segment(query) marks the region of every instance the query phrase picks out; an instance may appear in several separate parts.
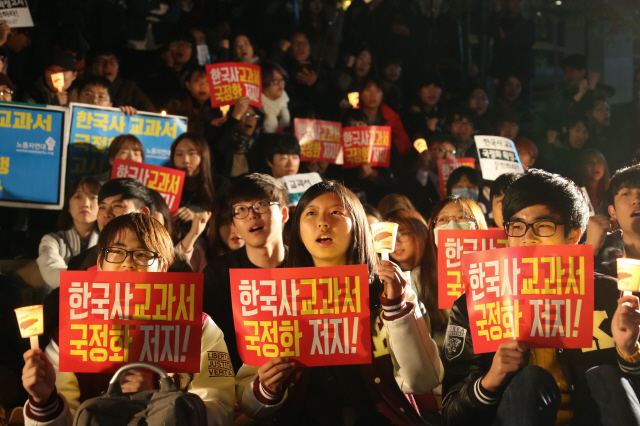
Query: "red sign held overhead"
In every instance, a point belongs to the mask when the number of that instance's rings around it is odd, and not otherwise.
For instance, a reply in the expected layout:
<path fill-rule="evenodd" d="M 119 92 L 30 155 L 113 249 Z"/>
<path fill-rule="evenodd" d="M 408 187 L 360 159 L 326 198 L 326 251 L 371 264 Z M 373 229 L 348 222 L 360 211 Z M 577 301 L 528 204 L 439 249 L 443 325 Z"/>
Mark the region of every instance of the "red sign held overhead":
<path fill-rule="evenodd" d="M 260 366 L 275 357 L 289 357 L 306 366 L 357 364 L 371 364 L 371 342 L 368 271 L 366 264 L 336 267 L 257 269 L 230 269 L 232 299 L 235 329 L 240 356 L 245 364 Z"/>
<path fill-rule="evenodd" d="M 163 196 L 171 212 L 177 211 L 179 207 L 185 179 L 185 172 L 176 169 L 158 166 L 126 160 L 116 159 L 112 170 L 111 179 L 120 178 L 132 178 L 137 180 L 147 187 L 155 190 Z"/>
<path fill-rule="evenodd" d="M 454 303 L 465 291 L 465 287 L 463 279 L 462 254 L 507 247 L 507 235 L 503 229 L 493 228 L 486 230 L 464 230 L 444 229 L 438 230 L 438 309 L 450 309 Z"/>
<path fill-rule="evenodd" d="M 347 127 L 342 129 L 342 141 L 344 156 L 343 168 L 353 168 L 369 162 L 374 167 L 389 167 L 391 146 L 391 130 L 389 126 L 361 126 L 359 127 Z"/>
<path fill-rule="evenodd" d="M 467 291 L 467 305 L 473 342 L 474 353 L 495 352 L 502 343 L 512 340 L 522 340 L 528 348 L 590 348 L 593 342 L 594 277 L 593 272 L 593 251 L 591 246 L 577 245 L 555 245 L 551 246 L 517 247 L 464 254 L 462 260 Z"/>
<path fill-rule="evenodd" d="M 448 180 L 451 173 L 456 169 L 463 166 L 470 167 L 475 169 L 475 160 L 472 158 L 458 158 L 454 159 L 444 159 L 438 160 L 439 189 L 441 198 L 442 199 L 446 198 L 446 184 Z"/>
<path fill-rule="evenodd" d="M 96 272 L 80 272 L 62 271 L 61 275 L 60 292 L 60 372 L 114 372 L 125 364 L 136 362 L 147 362 L 155 364 L 169 372 L 180 373 L 200 372 L 202 313 L 203 274 L 191 273 Z"/>
<path fill-rule="evenodd" d="M 299 141 L 301 149 L 301 161 L 326 161 L 334 165 L 341 149 L 341 123 L 335 122 L 311 119 L 296 119 L 294 120 L 295 134 Z"/>
<path fill-rule="evenodd" d="M 262 83 L 261 78 L 261 68 L 256 65 L 242 63 L 226 62 L 227 63 L 211 64 L 206 66 L 208 83 L 209 83 L 211 104 L 214 109 L 221 106 L 235 104 L 238 98 L 246 95 L 250 100 L 250 105 L 260 108 L 261 104 Z"/>

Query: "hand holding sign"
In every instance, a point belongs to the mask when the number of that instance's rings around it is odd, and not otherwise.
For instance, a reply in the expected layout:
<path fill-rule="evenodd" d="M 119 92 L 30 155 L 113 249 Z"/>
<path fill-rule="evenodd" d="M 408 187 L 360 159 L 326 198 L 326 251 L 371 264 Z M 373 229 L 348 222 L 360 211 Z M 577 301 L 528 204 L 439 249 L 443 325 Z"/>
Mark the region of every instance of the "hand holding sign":
<path fill-rule="evenodd" d="M 258 369 L 259 380 L 261 385 L 277 396 L 282 394 L 282 387 L 284 383 L 295 369 L 295 362 L 290 362 L 289 358 L 281 358 L 280 357 L 272 359 Z"/>
<path fill-rule="evenodd" d="M 390 222 L 379 222 L 379 223 L 370 224 L 373 238 L 374 249 L 377 253 L 381 253 L 383 260 L 389 260 L 389 253 L 395 250 L 396 237 L 398 228 L 398 224 Z"/>
<path fill-rule="evenodd" d="M 526 346 L 522 341 L 513 341 L 506 342 L 501 344 L 496 352 L 490 369 L 483 379 L 481 383 L 484 388 L 492 392 L 496 391 L 502 386 L 507 383 L 511 376 L 518 372 L 524 365 L 524 355 L 526 351 Z"/>

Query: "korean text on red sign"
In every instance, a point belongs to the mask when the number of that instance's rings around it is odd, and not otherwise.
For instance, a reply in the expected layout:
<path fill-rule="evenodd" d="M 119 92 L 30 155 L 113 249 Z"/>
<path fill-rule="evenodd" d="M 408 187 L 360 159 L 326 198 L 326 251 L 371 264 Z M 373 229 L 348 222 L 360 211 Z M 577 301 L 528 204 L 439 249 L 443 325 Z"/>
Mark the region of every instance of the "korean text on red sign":
<path fill-rule="evenodd" d="M 371 341 L 368 274 L 366 264 L 334 267 L 275 269 L 230 269 L 232 299 L 236 334 L 239 353 L 245 364 L 259 366 L 276 357 L 291 357 L 302 365 L 311 366 L 354 364 L 371 364 Z"/>
<path fill-rule="evenodd" d="M 126 160 L 116 159 L 113 166 L 111 178 L 132 178 L 139 181 L 148 188 L 156 190 L 165 200 L 171 212 L 177 211 L 179 207 L 185 178 L 185 172 L 180 170 Z"/>
<path fill-rule="evenodd" d="M 475 354 L 497 351 L 499 345 L 510 340 L 519 340 L 524 342 L 528 348 L 588 348 L 592 346 L 594 297 L 593 253 L 592 246 L 576 245 L 556 245 L 552 246 L 517 247 L 465 254 L 462 259 L 467 289 L 467 304 Z"/>
<path fill-rule="evenodd" d="M 200 372 L 200 361 L 202 318 L 203 275 L 195 273 L 93 272 L 62 271 L 61 275 L 60 296 L 60 372 L 114 372 L 123 365 L 133 362 L 147 362 L 155 364 L 169 372 L 182 373 Z"/>
<path fill-rule="evenodd" d="M 486 230 L 438 230 L 438 308 L 443 309 L 450 309 L 454 303 L 465 291 L 465 287 L 463 279 L 462 254 L 507 247 L 507 236 L 503 229 L 494 228 Z"/>
<path fill-rule="evenodd" d="M 301 161 L 323 160 L 334 165 L 342 147 L 341 142 L 341 132 L 342 128 L 340 122 L 335 122 L 311 119 L 296 119 L 294 120 L 295 134 L 299 141 L 301 149 Z"/>
<path fill-rule="evenodd" d="M 250 105 L 260 108 L 261 104 L 262 83 L 261 80 L 261 71 L 260 66 L 249 64 L 230 62 L 206 65 L 207 77 L 210 89 L 210 96 L 212 107 L 216 108 L 221 106 L 235 104 L 238 98 L 246 95 L 250 100 Z"/>
<path fill-rule="evenodd" d="M 438 166 L 439 188 L 440 195 L 441 199 L 446 198 L 446 185 L 450 175 L 456 169 L 463 166 L 470 167 L 475 169 L 475 160 L 472 158 L 458 158 L 454 159 L 444 159 L 438 160 Z"/>
<path fill-rule="evenodd" d="M 344 158 L 343 168 L 351 168 L 359 166 L 366 163 L 370 163 L 374 167 L 389 167 L 391 144 L 391 131 L 389 126 L 361 126 L 359 127 L 347 127 L 342 129 L 342 141 Z"/>

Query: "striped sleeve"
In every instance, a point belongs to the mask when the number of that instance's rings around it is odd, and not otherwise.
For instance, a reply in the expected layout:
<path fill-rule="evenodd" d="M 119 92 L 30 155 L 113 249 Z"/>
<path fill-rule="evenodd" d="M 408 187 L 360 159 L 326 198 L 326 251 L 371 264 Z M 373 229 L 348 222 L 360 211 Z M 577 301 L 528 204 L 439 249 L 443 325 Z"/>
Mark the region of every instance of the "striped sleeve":
<path fill-rule="evenodd" d="M 30 395 L 26 407 L 26 417 L 41 423 L 51 421 L 57 418 L 61 415 L 65 405 L 63 399 L 58 393 L 56 387 L 51 394 L 48 400 L 41 403 L 36 403 Z"/>
<path fill-rule="evenodd" d="M 473 401 L 475 405 L 483 405 L 488 406 L 497 404 L 500 401 L 501 395 L 499 392 L 493 392 L 489 391 L 483 387 L 481 383 L 484 376 L 482 376 L 474 382 L 473 387 L 473 392 L 469 392 L 469 398 Z"/>
<path fill-rule="evenodd" d="M 640 350 L 637 350 L 635 354 L 631 356 L 624 356 L 616 346 L 618 363 L 620 368 L 624 373 L 634 375 L 640 375 Z"/>
<path fill-rule="evenodd" d="M 380 301 L 382 306 L 383 312 L 383 319 L 388 321 L 392 321 L 396 319 L 400 318 L 406 315 L 412 311 L 413 307 L 413 302 L 406 302 L 406 292 L 400 296 L 396 298 L 392 299 L 387 298 L 382 292 L 380 296 Z"/>
<path fill-rule="evenodd" d="M 262 384 L 257 376 L 254 380 L 252 385 L 254 394 L 258 401 L 265 405 L 275 405 L 279 403 L 282 399 L 284 395 L 279 395 L 275 394 L 262 385 Z"/>

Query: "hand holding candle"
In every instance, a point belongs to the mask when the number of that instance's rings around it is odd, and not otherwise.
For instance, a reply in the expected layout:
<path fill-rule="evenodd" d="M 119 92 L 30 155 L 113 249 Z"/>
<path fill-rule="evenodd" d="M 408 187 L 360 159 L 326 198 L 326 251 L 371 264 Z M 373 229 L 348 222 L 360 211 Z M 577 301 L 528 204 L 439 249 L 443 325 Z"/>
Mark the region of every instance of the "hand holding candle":
<path fill-rule="evenodd" d="M 43 320 L 43 305 L 34 305 L 15 309 L 16 314 L 22 338 L 30 338 L 31 349 L 39 349 L 38 336 L 44 333 Z"/>

